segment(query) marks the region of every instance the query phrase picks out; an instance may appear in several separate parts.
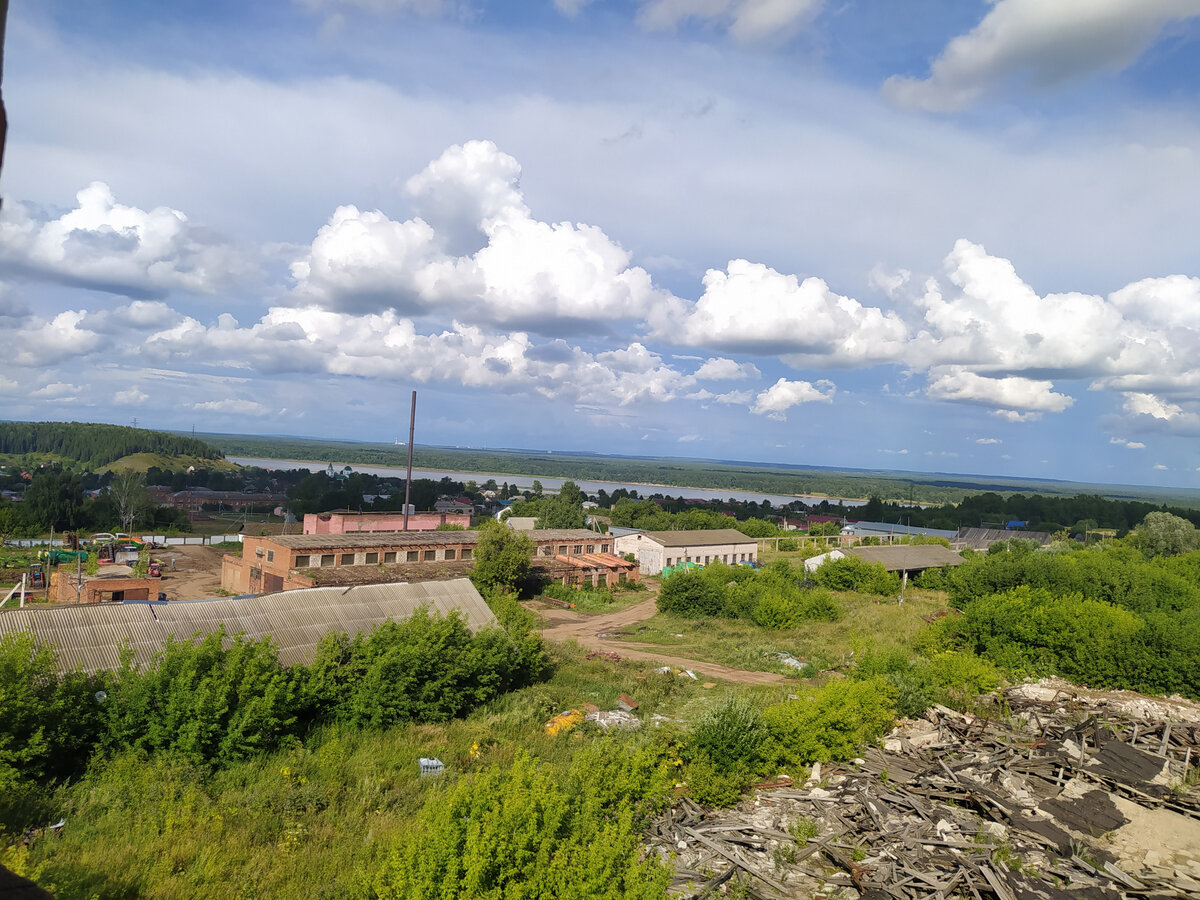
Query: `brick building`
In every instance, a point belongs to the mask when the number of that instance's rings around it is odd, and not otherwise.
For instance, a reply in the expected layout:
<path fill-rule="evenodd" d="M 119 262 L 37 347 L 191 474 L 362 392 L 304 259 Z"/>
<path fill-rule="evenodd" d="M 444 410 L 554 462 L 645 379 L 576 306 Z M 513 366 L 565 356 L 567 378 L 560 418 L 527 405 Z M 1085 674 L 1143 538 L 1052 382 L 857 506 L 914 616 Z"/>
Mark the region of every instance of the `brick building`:
<path fill-rule="evenodd" d="M 377 512 L 365 513 L 346 510 L 339 510 L 330 512 L 305 514 L 303 522 L 303 535 L 393 532 L 404 530 L 404 514 L 400 512 Z M 468 529 L 472 523 L 471 510 L 409 513 L 407 531 L 433 531 L 441 525 L 457 525 Z"/>
<path fill-rule="evenodd" d="M 244 536 L 242 557 L 225 556 L 222 568 L 222 588 L 238 594 L 271 592 L 312 586 L 312 580 L 306 573 L 318 568 L 325 575 L 338 567 L 402 565 L 434 567 L 471 560 L 480 536 L 479 531 L 409 531 L 341 534 L 289 535 L 264 537 Z M 590 569 L 613 569 L 612 584 L 620 579 L 617 565 L 625 562 L 612 556 L 613 538 L 583 529 L 544 529 L 524 532 L 535 544 L 534 560 L 541 562 L 574 557 L 595 557 L 588 561 Z"/>

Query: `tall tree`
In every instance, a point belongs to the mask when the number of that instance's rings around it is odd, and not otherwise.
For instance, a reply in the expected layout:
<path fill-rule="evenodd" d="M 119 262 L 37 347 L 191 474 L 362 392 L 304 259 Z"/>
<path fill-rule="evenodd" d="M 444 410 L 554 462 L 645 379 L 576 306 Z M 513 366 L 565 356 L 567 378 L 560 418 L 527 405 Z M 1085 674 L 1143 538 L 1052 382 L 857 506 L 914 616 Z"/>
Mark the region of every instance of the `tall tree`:
<path fill-rule="evenodd" d="M 145 476 L 141 473 L 130 471 L 123 471 L 114 477 L 109 485 L 108 490 L 117 513 L 122 532 L 131 532 L 136 519 L 151 506 L 151 499 L 146 489 Z"/>
<path fill-rule="evenodd" d="M 532 558 L 536 548 L 530 538 L 492 520 L 488 519 L 480 530 L 480 536 L 474 551 L 475 563 L 472 578 L 481 589 L 508 591 L 516 590 L 529 574 Z"/>
<path fill-rule="evenodd" d="M 76 528 L 80 524 L 83 499 L 81 480 L 80 476 L 57 469 L 38 471 L 24 495 L 24 512 L 30 523 L 39 529 L 67 530 Z"/>

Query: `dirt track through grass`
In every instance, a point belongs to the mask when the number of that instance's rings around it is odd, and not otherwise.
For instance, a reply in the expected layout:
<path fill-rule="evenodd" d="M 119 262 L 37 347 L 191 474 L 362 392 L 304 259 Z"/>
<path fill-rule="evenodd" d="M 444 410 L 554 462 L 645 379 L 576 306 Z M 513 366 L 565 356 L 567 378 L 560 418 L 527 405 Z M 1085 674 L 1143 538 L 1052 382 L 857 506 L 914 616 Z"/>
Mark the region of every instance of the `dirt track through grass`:
<path fill-rule="evenodd" d="M 761 685 L 785 684 L 795 680 L 776 673 L 743 670 L 706 661 L 668 655 L 645 644 L 640 646 L 624 641 L 604 638 L 600 636 L 628 629 L 654 616 L 657 612 L 657 585 L 650 585 L 650 597 L 640 602 L 610 614 L 592 615 L 537 603 L 529 606 L 542 617 L 542 637 L 558 642 L 575 641 L 589 650 L 614 653 L 625 659 L 652 662 L 692 671 L 698 675 L 735 683 Z"/>

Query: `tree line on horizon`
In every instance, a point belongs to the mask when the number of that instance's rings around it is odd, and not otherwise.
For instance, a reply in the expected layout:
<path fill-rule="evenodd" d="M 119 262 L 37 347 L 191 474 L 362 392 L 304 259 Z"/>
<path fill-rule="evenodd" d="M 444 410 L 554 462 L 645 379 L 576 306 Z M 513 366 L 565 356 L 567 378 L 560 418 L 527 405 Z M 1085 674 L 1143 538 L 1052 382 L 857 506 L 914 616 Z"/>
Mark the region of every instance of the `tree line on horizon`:
<path fill-rule="evenodd" d="M 67 462 L 76 462 L 86 467 L 101 467 L 129 455 L 144 453 L 218 460 L 224 457 L 219 449 L 197 438 L 128 426 L 92 423 L 62 422 L 0 422 L 0 454 L 17 456 L 45 454 Z"/>

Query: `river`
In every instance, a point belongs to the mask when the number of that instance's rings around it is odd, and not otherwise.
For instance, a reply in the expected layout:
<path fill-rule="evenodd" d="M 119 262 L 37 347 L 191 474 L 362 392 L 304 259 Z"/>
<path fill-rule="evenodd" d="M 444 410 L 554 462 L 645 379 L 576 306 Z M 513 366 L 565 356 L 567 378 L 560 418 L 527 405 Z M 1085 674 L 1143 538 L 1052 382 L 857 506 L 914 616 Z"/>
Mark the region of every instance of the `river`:
<path fill-rule="evenodd" d="M 691 499 L 752 501 L 760 503 L 766 499 L 774 506 L 782 506 L 797 500 L 816 502 L 827 499 L 836 503 L 836 498 L 801 495 L 792 496 L 734 490 L 709 489 L 655 484 L 643 484 L 572 479 L 583 491 L 593 494 L 602 489 L 610 493 L 621 488 L 637 492 L 641 498 L 655 493 Z M 544 489 L 557 491 L 566 479 L 497 473 L 458 472 L 413 468 L 413 477 L 440 481 L 444 476 L 456 481 L 475 480 L 479 485 L 493 478 L 499 486 L 506 481 L 523 489 L 531 487 L 534 480 L 540 481 Z M 326 469 L 331 463 L 314 461 L 236 457 L 226 457 L 229 461 L 239 465 L 271 469 L 306 469 L 317 471 Z M 349 465 L 353 471 L 383 477 L 404 478 L 405 467 Z M 842 500 L 846 506 L 861 506 L 865 500 Z M 347 463 L 333 462 L 334 471 L 340 471 Z"/>

